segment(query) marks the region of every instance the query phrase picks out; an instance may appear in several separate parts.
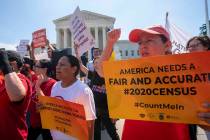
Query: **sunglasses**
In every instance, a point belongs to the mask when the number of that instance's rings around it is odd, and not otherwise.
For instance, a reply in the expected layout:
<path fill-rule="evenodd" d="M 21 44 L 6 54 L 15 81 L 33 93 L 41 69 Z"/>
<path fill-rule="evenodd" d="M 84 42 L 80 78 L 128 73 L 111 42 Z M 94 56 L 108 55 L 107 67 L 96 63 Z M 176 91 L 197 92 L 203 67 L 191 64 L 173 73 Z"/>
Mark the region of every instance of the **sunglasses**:
<path fill-rule="evenodd" d="M 44 68 L 39 65 L 34 65 L 34 67 L 39 68 Z"/>

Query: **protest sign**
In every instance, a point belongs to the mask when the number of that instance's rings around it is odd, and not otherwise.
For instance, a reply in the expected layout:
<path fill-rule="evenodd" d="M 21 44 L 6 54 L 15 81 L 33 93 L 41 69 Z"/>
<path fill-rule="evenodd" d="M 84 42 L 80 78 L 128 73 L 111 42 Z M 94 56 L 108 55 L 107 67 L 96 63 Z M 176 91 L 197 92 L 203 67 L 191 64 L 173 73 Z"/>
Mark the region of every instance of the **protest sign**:
<path fill-rule="evenodd" d="M 42 125 L 43 128 L 50 129 L 54 129 L 62 132 L 66 134 L 77 138 L 83 140 L 87 140 L 88 138 L 88 132 L 87 123 L 85 115 L 84 107 L 82 105 L 58 99 L 51 97 L 43 96 L 39 96 L 39 102 L 43 105 L 40 110 Z"/>
<path fill-rule="evenodd" d="M 210 102 L 210 83 L 209 79 L 210 75 L 210 62 L 208 61 L 210 54 L 210 52 L 201 52 L 203 53 L 182 54 L 163 56 L 150 57 L 137 59 L 118 61 L 110 61 L 104 62 L 103 66 L 106 85 L 110 117 L 113 118 L 120 118 L 141 120 L 182 123 L 203 124 L 206 123 L 198 119 L 198 112 L 208 111 L 201 106 L 205 102 Z"/>
<path fill-rule="evenodd" d="M 171 48 L 172 54 L 186 53 L 187 52 L 186 48 L 187 42 L 189 39 L 193 37 L 193 36 L 188 33 L 170 21 L 168 17 L 168 12 L 166 15 L 166 20 L 165 27 L 169 34 L 170 34 L 170 38 L 172 45 L 172 50 Z"/>
<path fill-rule="evenodd" d="M 28 50 L 27 45 L 29 45 L 29 40 L 20 40 L 20 43 L 17 47 L 17 52 L 23 57 L 27 55 L 29 55 L 29 54 Z"/>
<path fill-rule="evenodd" d="M 46 35 L 46 29 L 41 29 L 39 30 L 38 30 L 32 33 L 33 42 L 33 46 L 34 48 L 45 47 L 46 45 L 47 40 Z"/>
<path fill-rule="evenodd" d="M 80 56 L 84 53 L 89 50 L 93 47 L 95 46 L 95 41 L 91 34 L 89 29 L 87 27 L 81 14 L 79 7 L 77 7 L 70 19 L 70 23 L 69 24 L 71 32 L 73 36 L 74 41 L 77 45 L 78 43 L 78 55 Z"/>

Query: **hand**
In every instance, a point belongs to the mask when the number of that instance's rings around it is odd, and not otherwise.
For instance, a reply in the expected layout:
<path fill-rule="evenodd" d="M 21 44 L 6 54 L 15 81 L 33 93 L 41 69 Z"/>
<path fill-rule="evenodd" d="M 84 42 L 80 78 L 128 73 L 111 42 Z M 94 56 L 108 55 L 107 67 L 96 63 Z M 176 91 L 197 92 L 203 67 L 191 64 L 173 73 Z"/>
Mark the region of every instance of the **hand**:
<path fill-rule="evenodd" d="M 78 54 L 78 51 L 79 45 L 75 43 L 74 44 L 74 48 L 76 56 L 77 58 Z"/>
<path fill-rule="evenodd" d="M 81 57 L 79 57 L 78 51 L 79 45 L 75 43 L 74 44 L 74 48 L 76 56 L 79 61 L 80 63 L 81 61 Z"/>
<path fill-rule="evenodd" d="M 41 74 L 37 76 L 37 79 L 35 87 L 36 89 L 40 88 L 41 84 L 46 81 L 47 81 L 47 77 L 45 77 Z"/>
<path fill-rule="evenodd" d="M 52 51 L 56 51 L 55 50 L 51 44 L 49 44 L 48 47 L 48 49 L 51 49 Z"/>
<path fill-rule="evenodd" d="M 210 102 L 205 102 L 203 105 L 204 108 L 208 110 L 207 112 L 201 112 L 198 114 L 199 118 L 209 124 L 210 124 Z"/>
<path fill-rule="evenodd" d="M 0 50 L 0 68 L 4 75 L 5 75 L 9 73 L 13 72 L 12 69 L 12 68 L 9 63 L 7 52 L 3 50 Z"/>
<path fill-rule="evenodd" d="M 112 43 L 112 44 L 116 43 L 119 39 L 121 34 L 121 29 L 115 29 L 109 32 L 108 33 L 108 38 L 107 39 L 108 43 Z"/>
<path fill-rule="evenodd" d="M 44 104 L 42 102 L 38 101 L 36 104 L 36 111 L 37 113 L 41 111 L 41 110 L 45 108 Z"/>

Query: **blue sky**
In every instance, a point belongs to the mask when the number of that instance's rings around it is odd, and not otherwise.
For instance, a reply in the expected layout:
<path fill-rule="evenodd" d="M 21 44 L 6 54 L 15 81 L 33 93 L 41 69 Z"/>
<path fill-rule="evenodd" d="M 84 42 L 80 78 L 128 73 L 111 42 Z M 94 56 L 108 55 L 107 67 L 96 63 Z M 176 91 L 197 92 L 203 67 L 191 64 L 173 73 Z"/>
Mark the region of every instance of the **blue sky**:
<path fill-rule="evenodd" d="M 134 28 L 142 28 L 150 26 L 156 24 L 165 24 L 165 14 L 168 10 L 170 21 L 192 35 L 199 35 L 199 28 L 205 21 L 204 0 L 129 0 L 63 0 L 0 0 L 0 47 L 13 47 L 18 44 L 20 39 L 31 39 L 32 37 L 31 33 L 36 30 L 42 28 L 46 28 L 48 37 L 51 42 L 55 43 L 56 39 L 55 26 L 52 21 L 55 19 L 65 16 L 72 13 L 78 5 L 81 10 L 86 10 L 106 15 L 111 16 L 116 18 L 115 28 L 121 28 L 122 32 L 121 39 L 127 39 L 130 31 Z M 210 10 L 210 0 L 208 4 Z"/>

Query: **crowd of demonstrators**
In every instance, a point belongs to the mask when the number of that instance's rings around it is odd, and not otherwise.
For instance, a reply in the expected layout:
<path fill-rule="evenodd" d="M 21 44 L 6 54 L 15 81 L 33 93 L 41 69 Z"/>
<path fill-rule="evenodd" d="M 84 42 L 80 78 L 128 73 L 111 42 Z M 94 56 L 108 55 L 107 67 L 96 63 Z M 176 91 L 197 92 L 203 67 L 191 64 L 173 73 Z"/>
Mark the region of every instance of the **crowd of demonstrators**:
<path fill-rule="evenodd" d="M 31 85 L 28 79 L 23 75 L 19 73 L 22 65 L 22 60 L 20 56 L 17 52 L 13 51 L 5 51 L 1 50 L 0 53 L 0 72 L 1 76 L 0 81 L 0 95 L 1 93 L 0 100 L 1 104 L 0 105 L 0 112 L 1 116 L 0 125 L 0 135 L 1 139 L 16 140 L 25 140 L 27 137 L 28 132 L 27 130 L 26 117 L 26 113 L 30 102 L 31 92 Z"/>
<path fill-rule="evenodd" d="M 80 68 L 79 60 L 74 56 L 70 55 L 65 55 L 60 58 L 56 67 L 56 78 L 61 81 L 56 82 L 52 89 L 51 96 L 51 97 L 55 97 L 63 100 L 70 101 L 76 103 L 81 104 L 84 106 L 86 118 L 88 126 L 88 130 L 89 138 L 91 140 L 93 136 L 94 130 L 94 120 L 96 119 L 95 112 L 95 106 L 93 96 L 93 94 L 90 88 L 79 80 L 77 78 Z M 51 134 L 53 138 L 53 140 L 70 139 L 74 139 L 74 138 L 63 133 L 55 130 L 51 130 Z"/>
<path fill-rule="evenodd" d="M 37 95 L 48 96 L 84 105 L 86 118 L 88 126 L 89 139 L 100 140 L 101 138 L 101 123 L 104 125 L 110 137 L 114 140 L 120 140 L 119 136 L 116 130 L 116 127 L 109 115 L 108 103 L 102 66 L 103 61 L 107 61 L 111 56 L 115 44 L 118 40 L 121 33 L 121 29 L 114 29 L 108 33 L 106 46 L 102 53 L 99 48 L 93 48 L 93 60 L 88 63 L 87 67 L 81 62 L 81 58 L 79 58 L 77 49 L 75 49 L 76 56 L 70 55 L 69 54 L 68 50 L 59 51 L 52 45 L 48 41 L 47 46 L 49 60 L 45 59 L 38 60 L 35 58 L 33 44 L 33 42 L 30 47 L 30 58 L 24 58 L 24 64 L 21 57 L 16 51 L 10 51 L 0 50 L 0 95 L 1 93 L 0 99 L 1 103 L 0 108 L 0 113 L 2 116 L 0 122 L 0 133 L 1 139 L 30 140 L 36 140 L 39 135 L 41 134 L 44 140 L 76 139 L 57 130 L 51 130 L 43 129 L 41 122 L 40 115 L 36 107 L 38 102 Z M 196 140 L 197 129 L 196 125 L 165 122 L 158 122 L 135 120 L 125 120 L 122 136 L 122 140 L 136 140 L 140 139 L 145 140 Z M 139 53 L 143 57 L 147 57 L 161 55 L 171 55 L 171 41 L 168 33 L 161 25 L 157 25 L 144 29 L 135 29 L 130 32 L 129 37 L 130 42 L 139 43 Z M 205 51 L 210 50 L 210 39 L 206 36 L 195 36 L 189 40 L 186 46 L 187 51 L 190 53 Z M 90 79 L 89 86 L 76 78 L 80 70 Z M 200 119 L 210 123 L 210 112 L 202 112 L 197 115 Z M 26 112 L 29 111 L 29 123 L 27 128 L 26 119 Z M 203 106 L 208 109 L 210 108 L 210 102 L 205 102 Z M 198 125 L 205 130 L 209 131 L 210 127 L 203 125 Z M 75 45 L 75 48 L 79 47 Z"/>
<path fill-rule="evenodd" d="M 120 139 L 118 133 L 117 134 L 115 123 L 113 123 L 111 118 L 109 117 L 109 113 L 107 100 L 107 96 L 105 86 L 105 80 L 103 77 L 103 75 L 99 69 L 99 60 L 100 56 L 98 56 L 98 54 L 94 56 L 93 65 L 93 71 L 88 69 L 89 68 L 85 67 L 81 61 L 80 57 L 78 55 L 78 49 L 77 51 L 78 45 L 75 44 L 75 51 L 76 55 L 80 62 L 80 69 L 87 77 L 90 81 L 89 85 L 93 93 L 94 97 L 95 104 L 96 110 L 96 115 L 97 119 L 95 120 L 94 133 L 94 139 L 97 140 L 101 140 L 101 123 L 104 125 L 110 137 L 114 140 L 118 140 Z"/>
<path fill-rule="evenodd" d="M 36 140 L 41 133 L 43 140 L 51 140 L 52 138 L 49 130 L 47 129 L 42 129 L 41 120 L 40 115 L 36 107 L 37 107 L 37 103 L 38 101 L 37 96 L 40 94 L 46 96 L 50 96 L 52 87 L 56 81 L 54 79 L 50 78 L 51 72 L 51 64 L 49 60 L 45 59 L 40 59 L 42 60 L 38 60 L 34 66 L 34 70 L 37 77 L 37 80 L 35 81 L 34 92 L 33 92 L 30 106 L 29 110 L 30 116 L 30 125 L 29 129 L 28 140 Z"/>

